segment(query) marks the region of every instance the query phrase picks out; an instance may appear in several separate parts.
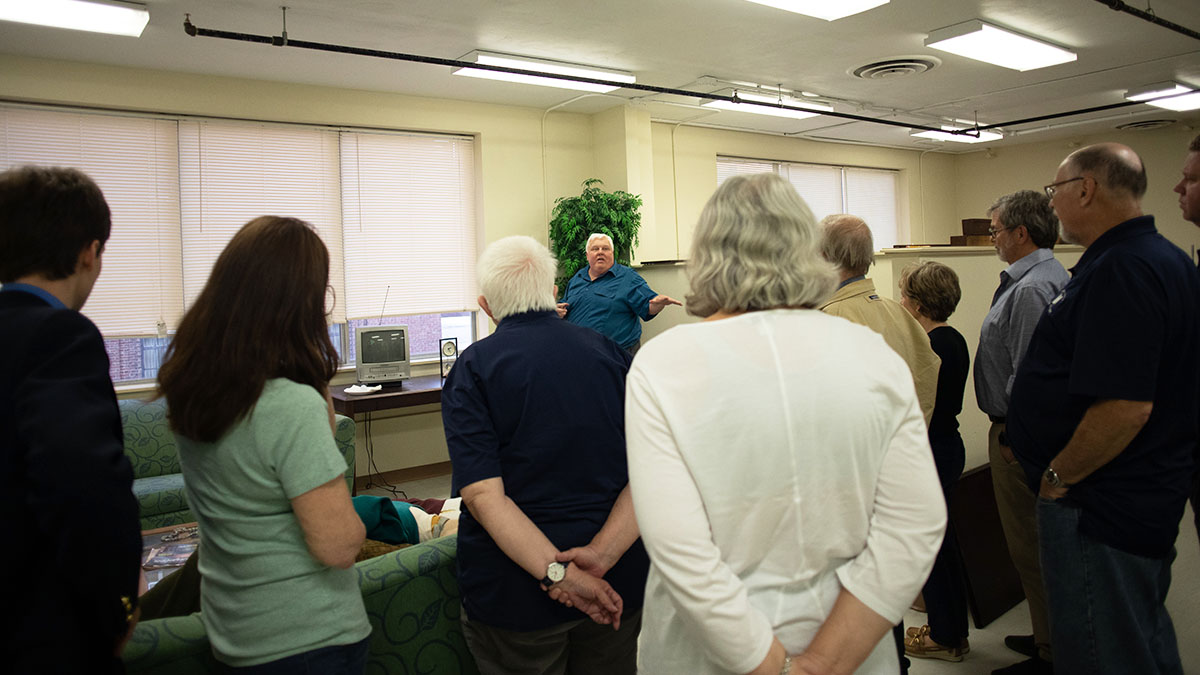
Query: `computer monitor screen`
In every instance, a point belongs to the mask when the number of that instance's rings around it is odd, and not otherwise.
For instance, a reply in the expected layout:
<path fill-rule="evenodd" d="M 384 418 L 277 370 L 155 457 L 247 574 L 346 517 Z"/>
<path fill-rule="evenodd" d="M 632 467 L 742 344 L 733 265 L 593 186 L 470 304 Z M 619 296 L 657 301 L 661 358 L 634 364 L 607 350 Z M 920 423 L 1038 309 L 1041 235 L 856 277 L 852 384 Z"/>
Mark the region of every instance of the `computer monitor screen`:
<path fill-rule="evenodd" d="M 358 329 L 357 370 L 358 381 L 369 384 L 383 384 L 401 381 L 410 377 L 408 329 L 405 325 L 363 327 Z"/>

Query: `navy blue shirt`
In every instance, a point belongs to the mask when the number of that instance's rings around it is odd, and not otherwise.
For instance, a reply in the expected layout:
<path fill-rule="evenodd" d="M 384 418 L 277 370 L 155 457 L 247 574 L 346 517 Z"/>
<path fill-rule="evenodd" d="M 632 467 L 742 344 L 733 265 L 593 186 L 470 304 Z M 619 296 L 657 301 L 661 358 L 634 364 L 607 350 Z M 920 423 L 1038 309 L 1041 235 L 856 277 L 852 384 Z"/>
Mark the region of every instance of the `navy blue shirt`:
<path fill-rule="evenodd" d="M 588 266 L 583 267 L 569 280 L 564 301 L 569 304 L 566 320 L 575 324 L 593 329 L 610 338 L 623 348 L 630 349 L 640 342 L 642 331 L 639 319 L 649 321 L 654 315 L 649 314 L 649 300 L 657 295 L 633 269 L 615 263 L 610 270 L 593 281 L 590 277 Z"/>
<path fill-rule="evenodd" d="M 1200 276 L 1187 255 L 1156 232 L 1152 216 L 1142 216 L 1113 227 L 1089 246 L 1073 271 L 1071 280 L 1043 313 L 1015 379 L 1007 418 L 1007 434 L 1035 492 L 1050 461 L 1065 447 L 1089 406 L 1102 399 L 1154 402 L 1148 423 L 1118 456 L 1072 487 L 1064 499 L 1082 508 L 1080 530 L 1088 536 L 1126 552 L 1158 558 L 1168 555 L 1175 541 L 1188 492 L 1198 438 L 1197 419 L 1200 394 L 1200 312 Z"/>
<path fill-rule="evenodd" d="M 587 544 L 601 528 L 628 480 L 624 431 L 624 384 L 631 356 L 599 333 L 559 320 L 554 310 L 509 316 L 501 320 L 494 334 L 467 347 L 449 374 L 442 391 L 442 414 L 453 471 L 452 493 L 457 496 L 461 488 L 484 479 L 502 477 L 506 494 L 560 551 Z M 536 580 L 504 554 L 464 504 L 459 526 L 458 580 L 469 619 L 508 630 L 529 631 L 587 618 L 580 612 L 549 599 Z M 641 608 L 649 561 L 640 539 L 604 577 L 622 597 L 626 612 Z"/>

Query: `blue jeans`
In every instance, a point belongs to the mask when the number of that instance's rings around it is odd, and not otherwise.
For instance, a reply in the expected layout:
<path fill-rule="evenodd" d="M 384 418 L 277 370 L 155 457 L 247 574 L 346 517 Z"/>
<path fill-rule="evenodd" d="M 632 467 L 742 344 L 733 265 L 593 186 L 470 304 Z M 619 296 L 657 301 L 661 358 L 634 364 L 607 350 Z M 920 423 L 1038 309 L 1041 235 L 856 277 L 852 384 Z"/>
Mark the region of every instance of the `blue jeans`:
<path fill-rule="evenodd" d="M 1079 530 L 1080 508 L 1063 500 L 1048 500 L 1038 496 L 1037 509 L 1042 573 L 1047 595 L 1056 675 L 1183 673 L 1174 628 L 1165 604 L 1175 552 L 1163 559 L 1143 557 L 1115 549 L 1084 534 Z"/>
<path fill-rule="evenodd" d="M 363 675 L 366 665 L 370 635 L 359 642 L 345 645 L 336 645 L 319 648 L 266 663 L 243 667 L 234 667 L 222 664 L 225 672 L 245 675 Z"/>

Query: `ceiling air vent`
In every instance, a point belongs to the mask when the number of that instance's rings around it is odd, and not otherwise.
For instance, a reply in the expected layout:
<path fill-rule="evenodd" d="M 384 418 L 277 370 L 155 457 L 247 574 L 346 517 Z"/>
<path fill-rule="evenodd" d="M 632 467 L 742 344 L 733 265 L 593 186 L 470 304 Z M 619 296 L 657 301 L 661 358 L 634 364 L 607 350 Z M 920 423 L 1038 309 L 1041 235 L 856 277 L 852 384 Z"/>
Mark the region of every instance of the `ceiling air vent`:
<path fill-rule="evenodd" d="M 1115 128 L 1119 130 L 1149 130 L 1162 128 L 1173 124 L 1178 120 L 1170 119 L 1153 119 L 1138 121 L 1117 125 Z"/>
<path fill-rule="evenodd" d="M 911 57 L 897 57 L 864 65 L 850 71 L 853 76 L 867 80 L 883 79 L 921 74 L 940 65 L 940 61 L 936 58 L 925 56 L 915 56 Z"/>

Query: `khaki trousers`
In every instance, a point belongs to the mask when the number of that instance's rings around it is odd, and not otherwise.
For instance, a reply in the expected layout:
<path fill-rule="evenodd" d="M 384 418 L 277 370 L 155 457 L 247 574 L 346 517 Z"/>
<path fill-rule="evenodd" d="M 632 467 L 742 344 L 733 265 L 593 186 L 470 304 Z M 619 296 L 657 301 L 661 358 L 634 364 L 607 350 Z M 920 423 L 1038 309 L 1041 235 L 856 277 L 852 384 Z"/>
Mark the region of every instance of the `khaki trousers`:
<path fill-rule="evenodd" d="M 1020 578 L 1029 606 L 1032 628 L 1040 658 L 1051 661 L 1050 634 L 1046 595 L 1043 583 L 1039 558 L 1039 545 L 1036 512 L 1036 496 L 1029 488 L 1025 472 L 1017 461 L 1008 462 L 1001 453 L 999 437 L 1006 427 L 1003 423 L 992 423 L 988 437 L 989 459 L 997 507 L 1011 558 Z"/>

